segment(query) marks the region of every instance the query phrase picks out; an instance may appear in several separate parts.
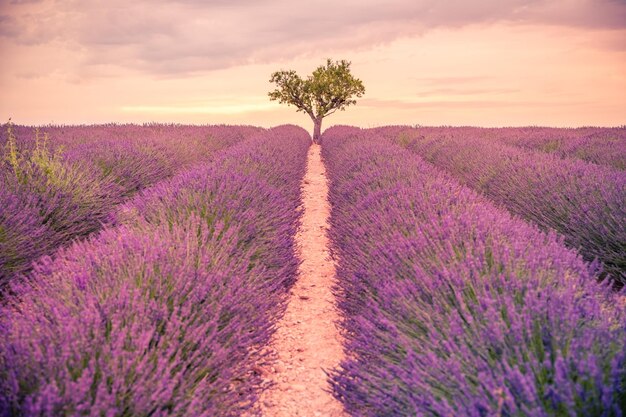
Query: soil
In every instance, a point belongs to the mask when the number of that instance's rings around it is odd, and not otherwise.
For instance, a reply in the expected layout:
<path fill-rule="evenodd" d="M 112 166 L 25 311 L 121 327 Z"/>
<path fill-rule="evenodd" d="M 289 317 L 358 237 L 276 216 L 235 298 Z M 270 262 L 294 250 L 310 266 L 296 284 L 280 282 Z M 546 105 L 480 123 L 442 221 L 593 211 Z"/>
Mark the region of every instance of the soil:
<path fill-rule="evenodd" d="M 277 324 L 276 331 L 270 343 L 269 352 L 273 359 L 260 367 L 267 383 L 273 385 L 260 397 L 260 406 L 264 416 L 269 417 L 295 416 L 318 417 L 345 417 L 343 406 L 331 394 L 326 372 L 337 366 L 343 357 L 342 341 L 336 323 L 339 317 L 331 290 L 335 279 L 335 266 L 329 255 L 329 242 L 326 234 L 330 209 L 327 197 L 328 187 L 319 144 L 312 144 L 308 154 L 307 170 L 302 186 L 303 213 L 300 226 L 296 236 L 301 264 L 297 281 L 292 289 L 285 314 Z"/>

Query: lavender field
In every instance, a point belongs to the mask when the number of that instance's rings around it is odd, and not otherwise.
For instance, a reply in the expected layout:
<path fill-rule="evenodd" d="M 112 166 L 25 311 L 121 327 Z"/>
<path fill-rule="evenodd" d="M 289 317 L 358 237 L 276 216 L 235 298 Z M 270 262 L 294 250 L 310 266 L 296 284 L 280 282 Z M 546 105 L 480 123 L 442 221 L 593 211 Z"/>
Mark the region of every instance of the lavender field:
<path fill-rule="evenodd" d="M 329 255 L 337 267 L 333 287 L 345 355 L 336 368 L 326 369 L 328 389 L 349 416 L 626 416 L 626 128 L 468 128 L 389 126 L 367 129 L 338 125 L 325 130 L 318 146 L 303 128 L 287 124 L 269 129 L 251 126 L 119 125 L 30 127 L 6 124 L 0 138 L 0 416 L 263 416 L 261 397 L 270 387 L 264 366 L 271 358 L 267 348 L 297 284 L 302 258 L 299 227 L 303 214 L 302 191 L 311 147 L 321 146 L 330 210 L 328 225 Z"/>

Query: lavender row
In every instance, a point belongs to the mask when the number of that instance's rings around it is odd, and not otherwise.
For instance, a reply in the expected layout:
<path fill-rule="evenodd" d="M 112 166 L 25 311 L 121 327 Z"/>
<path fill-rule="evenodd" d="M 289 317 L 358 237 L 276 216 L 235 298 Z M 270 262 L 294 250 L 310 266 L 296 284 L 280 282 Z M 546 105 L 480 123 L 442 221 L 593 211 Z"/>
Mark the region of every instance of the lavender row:
<path fill-rule="evenodd" d="M 223 152 L 213 163 L 179 175 L 142 193 L 121 208 L 115 215 L 116 228 L 106 228 L 100 235 L 63 250 L 54 260 L 46 257 L 24 283 L 14 284 L 14 295 L 0 311 L 0 393 L 0 415 L 37 416 L 99 415 L 166 416 L 236 416 L 247 410 L 253 416 L 261 379 L 252 368 L 261 359 L 260 347 L 269 340 L 274 318 L 280 315 L 297 270 L 293 236 L 297 229 L 300 181 L 303 175 L 310 138 L 303 129 L 286 125 L 271 130 Z"/>
<path fill-rule="evenodd" d="M 176 172 L 208 157 L 216 151 L 233 144 L 258 131 L 254 128 L 217 126 L 197 127 L 180 127 L 180 132 L 173 127 L 156 125 L 148 127 L 114 125 L 86 127 L 46 128 L 46 133 L 33 132 L 34 128 L 20 126 L 8 128 L 12 129 L 11 141 L 6 131 L 0 164 L 0 181 L 3 185 L 0 196 L 0 288 L 14 275 L 27 271 L 33 260 L 71 242 L 75 238 L 85 236 L 98 230 L 113 208 L 138 191 L 171 176 Z"/>
<path fill-rule="evenodd" d="M 569 159 L 576 159 L 620 170 L 626 170 L 626 126 L 607 128 L 591 127 L 571 128 L 524 127 L 518 128 L 443 127 L 419 127 L 420 136 L 454 136 L 480 138 L 491 143 L 497 143 L 514 146 L 524 149 L 546 153 Z M 405 140 L 415 137 L 412 127 L 398 125 L 381 127 L 373 129 L 386 137 L 399 137 Z"/>
<path fill-rule="evenodd" d="M 29 152 L 37 145 L 34 139 L 40 131 L 48 137 L 48 146 L 51 152 L 60 152 L 64 159 L 86 165 L 83 169 L 88 169 L 92 166 L 100 176 L 107 177 L 113 182 L 120 183 L 127 194 L 172 175 L 179 170 L 205 160 L 207 155 L 236 143 L 242 139 L 261 132 L 262 128 L 247 126 L 210 125 L 198 126 L 155 124 L 138 125 L 126 124 L 109 124 L 104 125 L 32 127 L 28 126 L 13 126 L 13 134 L 19 150 Z M 0 134 L 0 145 L 6 146 L 8 136 L 5 128 Z"/>
<path fill-rule="evenodd" d="M 591 127 L 571 129 L 544 128 L 540 127 L 493 129 L 481 129 L 484 137 L 526 149 L 550 153 L 566 158 L 575 158 L 600 165 L 604 165 L 621 170 L 626 170 L 626 126 L 611 128 L 597 128 Z"/>
<path fill-rule="evenodd" d="M 450 134 L 444 129 L 410 129 L 396 137 L 396 141 L 437 166 L 448 171 L 464 184 L 480 192 L 511 212 L 538 225 L 545 230 L 555 230 L 564 237 L 567 245 L 579 251 L 588 262 L 597 259 L 603 263 L 606 271 L 622 284 L 626 283 L 626 183 L 626 172 L 574 160 L 562 159 L 554 155 L 524 150 L 465 134 L 463 129 L 457 134 Z"/>
<path fill-rule="evenodd" d="M 585 263 L 575 251 L 566 248 L 553 232 L 548 234 L 507 213 L 422 160 L 371 131 L 337 127 L 325 131 L 321 144 L 330 182 L 331 221 L 330 237 L 339 262 L 337 295 L 344 317 L 346 348 L 350 355 L 331 376 L 335 395 L 353 416 L 557 416 L 620 416 L 626 403 L 626 293 L 617 293 L 595 279 L 593 267 Z"/>
<path fill-rule="evenodd" d="M 238 141 L 241 136 L 248 137 L 253 134 L 263 132 L 262 128 L 251 126 L 207 125 L 194 125 L 162 124 L 154 123 L 141 125 L 131 124 L 73 125 L 67 126 L 59 125 L 33 126 L 13 125 L 13 132 L 20 147 L 32 148 L 37 130 L 44 132 L 49 136 L 51 146 L 54 150 L 61 148 L 67 151 L 72 151 L 76 148 L 85 145 L 92 147 L 105 143 L 115 146 L 119 143 L 139 143 L 157 146 L 164 152 L 170 152 L 181 158 L 189 160 L 198 157 L 196 150 L 206 145 L 206 151 L 211 151 L 216 141 L 228 144 Z M 8 136 L 5 128 L 0 133 L 0 144 L 6 144 Z"/>

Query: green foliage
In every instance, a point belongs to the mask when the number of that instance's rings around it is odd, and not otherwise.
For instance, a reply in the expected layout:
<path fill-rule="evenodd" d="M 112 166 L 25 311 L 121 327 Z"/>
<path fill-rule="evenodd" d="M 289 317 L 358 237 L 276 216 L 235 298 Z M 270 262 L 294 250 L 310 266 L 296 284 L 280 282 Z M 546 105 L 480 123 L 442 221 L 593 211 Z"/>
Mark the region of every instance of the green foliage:
<path fill-rule="evenodd" d="M 3 158 L 9 165 L 14 173 L 17 185 L 31 187 L 39 194 L 46 194 L 52 189 L 56 190 L 72 197 L 80 208 L 100 199 L 103 191 L 102 185 L 97 182 L 93 182 L 90 171 L 80 164 L 72 164 L 65 161 L 63 154 L 63 147 L 57 147 L 56 151 L 49 148 L 49 137 L 47 133 L 42 133 L 36 128 L 34 147 L 17 144 L 11 120 L 7 124 L 7 134 L 8 138 Z"/>
<path fill-rule="evenodd" d="M 62 151 L 60 147 L 54 152 L 49 149 L 48 144 L 49 138 L 47 133 L 41 134 L 38 128 L 36 129 L 35 138 L 35 145 L 34 149 L 20 149 L 16 141 L 11 120 L 10 118 L 7 124 L 7 141 L 3 159 L 8 163 L 19 183 L 23 184 L 27 184 L 31 178 L 35 176 L 36 172 L 44 175 L 47 179 L 49 185 L 52 185 L 72 191 L 74 184 L 68 182 L 67 167 L 63 160 Z"/>
<path fill-rule="evenodd" d="M 333 113 L 338 110 L 344 110 L 347 106 L 356 104 L 354 97 L 361 97 L 365 91 L 362 81 L 352 76 L 350 69 L 351 62 L 344 60 L 334 62 L 328 58 L 326 65 L 319 66 L 305 81 L 294 71 L 279 71 L 272 74 L 270 82 L 277 84 L 277 88 L 269 93 L 269 99 L 295 106 L 298 111 L 306 112 L 313 120 L 320 120 L 324 117 Z"/>
<path fill-rule="evenodd" d="M 13 132 L 13 125 L 10 117 L 7 123 L 7 141 L 4 158 L 10 165 L 16 177 L 20 178 L 21 174 L 19 167 L 22 159 L 20 154 L 17 148 L 16 140 L 15 136 Z"/>

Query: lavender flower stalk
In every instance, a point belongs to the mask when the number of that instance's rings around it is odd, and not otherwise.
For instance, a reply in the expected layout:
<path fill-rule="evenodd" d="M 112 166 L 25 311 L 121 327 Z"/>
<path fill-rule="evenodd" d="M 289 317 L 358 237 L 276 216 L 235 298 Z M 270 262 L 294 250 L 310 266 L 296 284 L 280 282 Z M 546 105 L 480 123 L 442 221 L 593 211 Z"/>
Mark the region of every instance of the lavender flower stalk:
<path fill-rule="evenodd" d="M 328 168 L 332 209 L 330 234 L 339 261 L 337 290 L 349 356 L 332 375 L 334 393 L 352 416 L 494 416 L 621 416 L 626 403 L 626 305 L 623 292 L 616 293 L 596 279 L 594 266 L 585 263 L 574 250 L 567 249 L 554 233 L 545 233 L 500 209 L 409 152 L 372 132 L 339 126 L 324 132 L 323 156 Z"/>
<path fill-rule="evenodd" d="M 605 271 L 622 285 L 626 282 L 626 182 L 626 172 L 544 153 L 523 150 L 480 137 L 473 137 L 471 128 L 453 129 L 426 128 L 407 130 L 396 137 L 405 146 L 428 161 L 449 172 L 464 184 L 480 192 L 501 206 L 546 230 L 554 230 L 563 236 L 567 245 L 579 251 L 587 261 L 597 259 L 603 263 Z"/>
<path fill-rule="evenodd" d="M 9 125 L 0 135 L 0 224 L 0 290 L 13 277 L 29 270 L 32 261 L 44 255 L 48 255 L 77 238 L 82 238 L 99 230 L 115 207 L 139 191 L 197 163 L 205 161 L 218 151 L 264 130 L 252 127 L 155 125 L 51 126 L 43 128 L 44 133 L 29 127 Z"/>
<path fill-rule="evenodd" d="M 98 235 L 64 249 L 53 259 L 44 257 L 27 280 L 13 283 L 13 294 L 0 309 L 0 393 L 0 415 L 35 416 L 106 415 L 161 416 L 236 416 L 247 410 L 254 415 L 260 380 L 253 367 L 261 358 L 261 348 L 271 335 L 273 323 L 283 310 L 287 291 L 294 281 L 298 263 L 294 248 L 294 235 L 297 227 L 300 182 L 304 173 L 309 136 L 302 128 L 284 126 L 262 133 L 223 152 L 210 163 L 192 169 L 139 194 L 117 211 L 112 220 L 118 227 L 106 229 Z"/>

